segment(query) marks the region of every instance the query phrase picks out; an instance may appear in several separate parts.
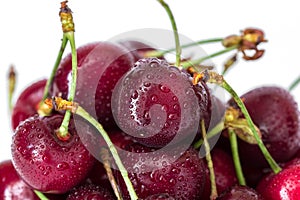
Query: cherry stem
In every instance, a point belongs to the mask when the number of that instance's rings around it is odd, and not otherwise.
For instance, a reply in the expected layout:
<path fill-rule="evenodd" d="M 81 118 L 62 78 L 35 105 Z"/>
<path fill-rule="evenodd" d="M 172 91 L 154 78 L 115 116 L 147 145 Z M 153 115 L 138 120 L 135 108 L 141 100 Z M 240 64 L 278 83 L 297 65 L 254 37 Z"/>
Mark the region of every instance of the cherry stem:
<path fill-rule="evenodd" d="M 77 72 L 77 55 L 75 41 L 74 36 L 74 32 L 72 31 L 68 31 L 70 32 L 65 32 L 64 35 L 70 42 L 71 47 L 72 59 L 72 78 L 71 87 L 68 99 L 69 101 L 73 101 L 76 93 Z M 63 138 L 67 138 L 69 135 L 68 131 L 68 127 L 71 116 L 71 111 L 69 111 L 67 110 L 65 114 L 64 118 L 61 125 L 59 129 L 59 136 Z"/>
<path fill-rule="evenodd" d="M 246 182 L 243 173 L 239 157 L 238 148 L 237 137 L 233 129 L 229 128 L 228 129 L 229 135 L 229 139 L 231 147 L 232 154 L 235 170 L 239 184 L 245 186 L 246 184 Z"/>
<path fill-rule="evenodd" d="M 300 76 L 298 76 L 296 80 L 295 79 L 289 87 L 288 90 L 291 92 L 300 82 Z"/>
<path fill-rule="evenodd" d="M 57 70 L 60 63 L 65 49 L 68 41 L 68 40 L 64 33 L 63 36 L 61 46 L 59 51 L 53 68 L 51 74 L 46 83 L 45 89 L 44 91 L 43 98 L 41 102 L 42 105 L 43 101 L 49 97 L 49 92 L 50 86 L 52 83 Z"/>
<path fill-rule="evenodd" d="M 190 47 L 195 46 L 202 44 L 206 44 L 210 43 L 219 42 L 223 41 L 223 38 L 212 38 L 214 39 L 209 39 L 201 40 L 194 42 L 189 43 L 182 45 L 181 46 L 182 49 Z M 176 51 L 176 48 L 170 48 L 172 49 L 164 50 L 155 50 L 149 51 L 144 54 L 145 57 L 161 57 L 168 53 L 175 51 Z"/>
<path fill-rule="evenodd" d="M 117 183 L 113 175 L 113 173 L 111 169 L 111 164 L 110 159 L 109 152 L 107 148 L 102 148 L 100 151 L 101 159 L 102 163 L 107 175 L 116 197 L 117 197 L 118 200 L 122 200 L 122 196 Z"/>
<path fill-rule="evenodd" d="M 218 196 L 217 189 L 216 185 L 215 176 L 212 159 L 211 157 L 210 150 L 210 146 L 207 139 L 206 134 L 206 132 L 204 120 L 201 120 L 201 128 L 203 140 L 204 146 L 205 147 L 207 164 L 209 171 L 210 175 L 211 189 L 210 199 L 213 200 L 215 200 Z"/>
<path fill-rule="evenodd" d="M 42 192 L 35 190 L 34 189 L 35 194 L 39 197 L 40 200 L 49 200 Z"/>
<path fill-rule="evenodd" d="M 229 92 L 241 110 L 250 128 L 259 147 L 265 158 L 269 164 L 275 174 L 279 173 L 281 170 L 281 168 L 280 167 L 272 157 L 260 138 L 258 133 L 252 120 L 243 102 L 239 97 L 237 94 L 229 84 L 224 80 L 222 76 L 218 75 L 217 74 L 219 81 L 218 79 L 215 83 L 219 84 L 222 87 L 228 92 Z"/>
<path fill-rule="evenodd" d="M 174 37 L 175 39 L 176 55 L 176 61 L 175 65 L 178 67 L 180 66 L 181 58 L 181 48 L 180 43 L 179 36 L 178 32 L 177 27 L 174 16 L 169 6 L 163 1 L 165 0 L 158 0 L 158 1 L 165 9 L 170 19 L 172 25 Z"/>
<path fill-rule="evenodd" d="M 15 70 L 13 65 L 11 65 L 9 70 L 8 79 L 8 98 L 9 110 L 12 111 L 13 107 L 13 95 L 15 90 L 16 82 L 16 75 Z"/>
<path fill-rule="evenodd" d="M 211 58 L 216 57 L 218 56 L 226 53 L 236 49 L 238 48 L 238 45 L 233 45 L 233 46 L 226 48 L 222 50 L 209 55 L 195 60 L 186 61 L 181 63 L 181 67 L 185 69 L 189 68 L 187 67 L 195 66 L 200 64 L 206 60 L 210 59 Z M 197 72 L 200 72 L 197 67 L 194 67 Z"/>
<path fill-rule="evenodd" d="M 131 200 L 136 200 L 139 198 L 138 197 L 130 180 L 128 176 L 128 173 L 122 162 L 114 145 L 110 139 L 107 133 L 104 129 L 102 125 L 87 112 L 80 106 L 78 106 L 75 112 L 75 114 L 79 115 L 90 123 L 97 129 L 104 139 L 107 144 L 110 151 L 114 159 L 116 164 L 118 167 L 123 178 L 130 196 Z"/>
<path fill-rule="evenodd" d="M 209 139 L 215 136 L 221 132 L 224 128 L 224 122 L 223 120 L 221 121 L 207 133 L 206 137 L 208 138 L 206 139 Z M 203 143 L 203 139 L 198 140 L 194 145 L 193 145 L 195 149 L 201 148 L 200 147 Z"/>

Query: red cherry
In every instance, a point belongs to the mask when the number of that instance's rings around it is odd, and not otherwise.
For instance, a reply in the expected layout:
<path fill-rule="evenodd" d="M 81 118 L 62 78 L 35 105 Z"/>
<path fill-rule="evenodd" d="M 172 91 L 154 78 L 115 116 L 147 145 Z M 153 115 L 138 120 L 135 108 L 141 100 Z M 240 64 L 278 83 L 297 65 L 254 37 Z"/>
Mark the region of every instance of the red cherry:
<path fill-rule="evenodd" d="M 93 166 L 95 161 L 94 157 L 90 154 L 82 143 L 77 133 L 81 131 L 86 131 L 89 135 L 89 125 L 83 122 L 76 120 L 76 130 L 73 119 L 70 121 L 69 130 L 71 137 L 68 141 L 62 141 L 58 139 L 55 132 L 60 126 L 62 122 L 63 116 L 57 114 L 49 117 L 41 117 L 36 115 L 26 120 L 18 126 L 12 140 L 12 148 L 11 146 L 13 163 L 18 173 L 27 184 L 38 191 L 50 193 L 65 193 L 85 179 L 88 173 Z"/>

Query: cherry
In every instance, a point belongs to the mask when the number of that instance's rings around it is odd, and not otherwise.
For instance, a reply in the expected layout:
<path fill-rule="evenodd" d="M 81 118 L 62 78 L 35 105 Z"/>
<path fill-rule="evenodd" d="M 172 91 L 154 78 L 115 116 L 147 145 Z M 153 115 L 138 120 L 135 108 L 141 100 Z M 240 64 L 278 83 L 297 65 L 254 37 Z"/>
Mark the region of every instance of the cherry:
<path fill-rule="evenodd" d="M 147 52 L 157 50 L 146 43 L 135 40 L 123 40 L 118 42 L 119 44 L 127 48 L 133 56 L 135 62 L 139 60 L 140 59 L 145 58 L 145 55 L 143 55 Z M 159 58 L 162 59 L 164 58 Z"/>
<path fill-rule="evenodd" d="M 220 195 L 217 199 L 218 200 L 261 200 L 265 199 L 261 197 L 255 190 L 251 188 L 246 186 L 235 185 L 229 188 L 221 194 Z"/>
<path fill-rule="evenodd" d="M 235 172 L 234 164 L 233 163 L 232 158 L 228 153 L 223 150 L 218 148 L 214 148 L 211 152 L 211 155 L 214 169 L 215 177 L 216 184 L 218 193 L 222 193 L 224 191 L 228 188 L 236 184 L 237 184 L 237 178 Z M 204 192 L 202 196 L 202 199 L 209 199 L 210 194 L 211 192 L 209 172 L 206 161 L 206 182 Z"/>
<path fill-rule="evenodd" d="M 19 124 L 19 123 L 23 121 L 37 113 L 38 108 L 39 104 L 43 97 L 44 89 L 47 81 L 46 79 L 42 79 L 35 82 L 30 85 L 23 90 L 19 96 L 13 108 L 11 119 L 12 127 L 14 131 Z"/>
<path fill-rule="evenodd" d="M 77 86 L 75 100 L 77 102 L 93 116 L 97 118 L 102 125 L 107 129 L 115 129 L 116 127 L 111 110 L 111 98 L 112 92 L 116 84 L 123 74 L 129 70 L 133 64 L 133 58 L 126 48 L 120 45 L 107 42 L 94 42 L 96 43 L 87 44 L 78 48 L 77 50 L 78 60 L 78 71 Z M 62 61 L 55 76 L 51 91 L 51 96 L 61 96 L 66 99 L 68 97 L 69 87 L 69 78 L 71 75 L 71 54 L 68 54 Z"/>
<path fill-rule="evenodd" d="M 168 194 L 166 193 L 162 194 L 158 194 L 152 195 L 146 198 L 145 200 L 175 200 L 175 198 L 174 198 Z"/>
<path fill-rule="evenodd" d="M 61 126 L 63 116 L 56 114 L 48 117 L 42 117 L 36 115 L 26 120 L 18 126 L 13 137 L 11 149 L 13 163 L 18 173 L 26 183 L 38 191 L 50 193 L 65 193 L 85 179 L 88 173 L 93 166 L 95 160 L 85 148 L 76 132 L 84 131 L 89 134 L 89 125 L 82 121 L 76 120 L 76 130 L 73 119 L 70 121 L 69 128 L 69 132 L 71 136 L 67 141 L 63 141 L 57 138 L 55 131 Z"/>
<path fill-rule="evenodd" d="M 10 160 L 5 160 L 0 163 L 0 178 L 1 176 L 0 182 L 1 180 L 0 189 L 0 199 L 18 199 L 16 198 L 27 200 L 37 200 L 39 199 L 35 194 L 33 190 L 21 179 L 15 170 Z"/>
<path fill-rule="evenodd" d="M 126 133 L 131 135 L 135 140 L 144 145 L 157 148 L 162 147 L 174 140 L 176 144 L 184 139 L 192 141 L 197 133 L 201 118 L 205 120 L 206 124 L 209 124 L 210 112 L 210 98 L 205 84 L 194 87 L 189 79 L 189 75 L 180 71 L 178 68 L 169 66 L 166 61 L 155 58 L 140 59 L 131 70 L 126 73 L 116 86 L 112 98 L 112 110 L 116 121 L 119 127 Z"/>
<path fill-rule="evenodd" d="M 0 163 L 0 178 L 1 176 L 0 185 L 0 199 L 9 200 L 7 199 L 15 200 L 19 199 L 26 200 L 39 200 L 38 196 L 36 196 L 36 195 L 30 186 L 25 183 L 18 174 L 15 169 L 11 161 L 12 160 L 5 160 Z M 48 194 L 46 195 L 49 200 L 63 200 L 65 199 L 65 195 L 60 195 Z"/>
<path fill-rule="evenodd" d="M 278 174 L 270 173 L 266 176 L 258 183 L 257 190 L 265 199 L 272 200 L 281 200 L 285 199 L 294 200 L 299 199 L 300 191 L 300 162 L 299 158 L 295 158 L 286 164 Z"/>
<path fill-rule="evenodd" d="M 185 151 L 179 147 L 178 148 L 166 149 L 163 151 L 156 151 L 155 149 L 143 146 L 137 143 L 135 143 L 127 147 L 128 152 L 122 151 L 120 155 L 123 163 L 128 172 L 128 175 L 139 198 L 143 199 L 156 194 L 167 193 L 176 199 L 188 199 L 190 200 L 197 199 L 201 196 L 205 182 L 205 168 L 203 160 L 198 156 L 198 152 L 191 148 Z M 122 178 L 117 170 L 116 175 L 124 199 L 129 199 L 128 191 Z"/>
<path fill-rule="evenodd" d="M 286 90 L 280 87 L 272 86 L 266 86 L 254 89 L 241 96 L 248 111 L 254 123 L 260 130 L 262 135 L 262 139 L 265 145 L 272 156 L 277 162 L 285 162 L 291 159 L 295 155 L 299 148 L 300 138 L 300 121 L 298 107 L 292 95 Z M 243 163 L 247 165 L 261 168 L 264 167 L 268 167 L 268 165 L 257 145 L 252 145 L 240 140 L 238 145 L 241 159 Z M 231 100 L 228 105 L 235 105 Z"/>
<path fill-rule="evenodd" d="M 90 184 L 86 184 L 73 188 L 66 199 L 67 200 L 113 200 L 115 199 L 111 193 L 99 185 Z"/>

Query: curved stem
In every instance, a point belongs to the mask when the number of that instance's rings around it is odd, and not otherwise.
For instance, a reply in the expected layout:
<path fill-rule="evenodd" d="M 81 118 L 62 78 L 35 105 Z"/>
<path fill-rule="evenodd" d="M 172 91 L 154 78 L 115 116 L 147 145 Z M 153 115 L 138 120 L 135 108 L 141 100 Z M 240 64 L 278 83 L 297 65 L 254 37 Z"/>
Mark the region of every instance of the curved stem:
<path fill-rule="evenodd" d="M 296 80 L 295 79 L 289 87 L 288 90 L 291 92 L 300 82 L 300 76 L 298 76 Z"/>
<path fill-rule="evenodd" d="M 69 101 L 73 101 L 76 93 L 77 72 L 77 55 L 75 41 L 74 36 L 74 32 L 72 31 L 70 32 L 68 32 L 64 33 L 64 36 L 70 41 L 72 57 L 72 78 L 71 87 L 68 99 Z M 68 131 L 68 127 L 71 116 L 71 112 L 67 110 L 64 117 L 63 121 L 59 129 L 59 136 L 63 138 L 67 138 L 69 134 Z"/>
<path fill-rule="evenodd" d="M 209 170 L 211 186 L 211 192 L 210 199 L 214 200 L 215 199 L 218 197 L 217 189 L 216 185 L 215 176 L 212 159 L 211 157 L 210 150 L 210 146 L 207 139 L 206 134 L 205 124 L 204 120 L 201 120 L 201 129 L 204 145 L 206 153 L 206 157 L 207 165 Z"/>
<path fill-rule="evenodd" d="M 253 133 L 254 136 L 257 143 L 265 158 L 269 164 L 275 174 L 279 173 L 281 170 L 281 168 L 280 167 L 272 157 L 267 149 L 263 143 L 257 132 L 257 131 L 253 122 L 243 102 L 236 93 L 230 85 L 223 79 L 221 86 L 230 93 L 233 98 L 241 110 L 241 111 L 243 114 L 249 125 L 249 127 Z"/>
<path fill-rule="evenodd" d="M 238 181 L 240 185 L 246 185 L 246 182 L 243 173 L 239 157 L 238 148 L 237 137 L 234 131 L 230 128 L 228 130 L 229 134 L 229 138 L 231 147 L 232 154 L 234 166 Z"/>
<path fill-rule="evenodd" d="M 42 192 L 35 190 L 34 189 L 35 194 L 39 197 L 40 200 L 49 200 Z"/>
<path fill-rule="evenodd" d="M 172 26 L 175 39 L 176 55 L 176 61 L 175 65 L 178 67 L 180 66 L 181 56 L 181 50 L 179 37 L 177 29 L 177 27 L 174 17 L 170 8 L 164 1 L 165 0 L 158 0 L 158 1 L 165 9 L 170 19 Z"/>
<path fill-rule="evenodd" d="M 209 139 L 215 136 L 221 132 L 224 128 L 224 122 L 223 120 L 221 121 L 207 133 L 207 139 Z M 193 145 L 195 149 L 201 148 L 200 147 L 203 143 L 203 139 L 198 140 L 194 145 Z"/>
<path fill-rule="evenodd" d="M 216 42 L 220 42 L 224 39 L 222 38 L 212 38 L 214 39 L 209 39 L 201 40 L 194 42 L 189 43 L 182 45 L 181 44 L 181 49 L 187 48 L 189 47 L 196 46 L 202 44 L 212 43 Z M 170 48 L 172 49 L 162 50 L 157 50 L 149 51 L 144 54 L 145 57 L 161 57 L 168 53 L 175 51 L 176 51 L 176 48 Z"/>
<path fill-rule="evenodd" d="M 136 200 L 139 198 L 138 197 L 130 180 L 128 176 L 128 173 L 122 162 L 114 145 L 110 139 L 107 133 L 104 129 L 102 125 L 87 112 L 81 107 L 79 105 L 75 113 L 83 118 L 93 125 L 99 132 L 102 136 L 107 144 L 110 151 L 114 159 L 116 164 L 118 167 L 126 185 L 128 191 L 131 198 L 131 200 Z"/>
<path fill-rule="evenodd" d="M 52 84 L 54 77 L 56 73 L 58 67 L 60 63 L 65 49 L 68 41 L 68 40 L 64 33 L 63 36 L 63 37 L 60 49 L 58 54 L 53 68 L 50 76 L 47 81 L 44 92 L 42 102 L 41 102 L 42 104 L 47 97 L 48 99 L 50 85 Z"/>
<path fill-rule="evenodd" d="M 238 45 L 234 45 L 225 49 L 212 54 L 195 60 L 190 61 L 186 61 L 182 63 L 181 62 L 181 66 L 185 69 L 191 66 L 200 64 L 204 61 L 211 58 L 221 55 L 236 49 L 238 48 Z M 197 71 L 197 67 L 195 67 L 196 72 Z"/>

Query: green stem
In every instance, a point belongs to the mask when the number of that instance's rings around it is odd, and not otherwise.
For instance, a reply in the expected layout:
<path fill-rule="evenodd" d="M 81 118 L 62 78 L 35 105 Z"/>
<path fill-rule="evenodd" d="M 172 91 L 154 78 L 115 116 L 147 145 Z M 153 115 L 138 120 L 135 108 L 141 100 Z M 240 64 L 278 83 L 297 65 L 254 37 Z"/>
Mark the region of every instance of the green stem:
<path fill-rule="evenodd" d="M 73 101 L 76 93 L 77 72 L 77 55 L 75 41 L 74 37 L 74 33 L 75 32 L 72 31 L 64 33 L 64 36 L 70 41 L 72 57 L 72 78 L 71 87 L 68 99 L 69 101 Z M 65 114 L 64 118 L 61 125 L 59 129 L 59 133 L 60 137 L 64 138 L 68 136 L 69 135 L 68 131 L 68 127 L 71 116 L 71 112 L 67 110 Z"/>
<path fill-rule="evenodd" d="M 224 39 L 222 38 L 214 38 L 212 39 L 201 40 L 199 41 L 193 42 L 182 45 L 181 46 L 182 49 L 194 46 L 201 45 L 199 44 L 204 44 L 216 42 L 220 42 Z M 155 50 L 147 52 L 145 54 L 146 57 L 161 57 L 168 53 L 175 51 L 176 51 L 176 48 L 170 48 L 172 49 L 164 50 Z"/>
<path fill-rule="evenodd" d="M 114 145 L 110 139 L 107 133 L 104 129 L 102 125 L 87 112 L 81 107 L 79 105 L 75 113 L 83 118 L 93 125 L 99 132 L 102 136 L 107 144 L 110 151 L 115 161 L 115 162 L 119 169 L 126 185 L 127 187 L 127 189 L 131 198 L 131 200 L 136 200 L 139 198 L 138 197 L 130 180 L 128 176 L 128 173 L 122 162 Z"/>
<path fill-rule="evenodd" d="M 50 76 L 48 80 L 47 81 L 44 92 L 42 102 L 41 102 L 42 104 L 47 97 L 48 99 L 50 85 L 52 84 L 54 77 L 56 73 L 58 67 L 60 63 L 65 49 L 68 41 L 67 37 L 65 35 L 64 33 L 60 49 L 58 54 L 53 68 Z"/>
<path fill-rule="evenodd" d="M 234 45 L 232 46 L 227 48 L 212 54 L 198 59 L 189 61 L 184 61 L 186 62 L 181 63 L 182 68 L 186 69 L 187 68 L 191 66 L 197 65 L 202 63 L 204 61 L 211 58 L 224 54 L 233 50 L 237 49 L 238 45 Z M 197 67 L 195 67 L 195 70 L 197 70 Z"/>
<path fill-rule="evenodd" d="M 172 26 L 175 39 L 176 55 L 176 66 L 178 67 L 180 66 L 181 56 L 181 50 L 179 37 L 176 23 L 174 17 L 170 8 L 164 1 L 165 0 L 158 0 L 158 1 L 165 9 L 170 19 Z"/>
<path fill-rule="evenodd" d="M 216 185 L 215 176 L 213 165 L 213 164 L 210 152 L 210 146 L 207 139 L 206 134 L 206 132 L 204 120 L 201 120 L 201 125 L 202 135 L 204 143 L 204 145 L 206 153 L 206 158 L 209 171 L 210 176 L 211 188 L 211 192 L 210 199 L 216 199 L 218 196 L 217 189 Z"/>
<path fill-rule="evenodd" d="M 293 82 L 292 83 L 289 87 L 288 90 L 291 92 L 300 82 L 300 76 L 298 76 L 296 80 Z"/>
<path fill-rule="evenodd" d="M 257 131 L 253 122 L 243 102 L 236 93 L 230 85 L 223 79 L 221 86 L 222 87 L 231 94 L 231 95 L 241 110 L 243 114 L 249 125 L 249 127 L 253 133 L 258 145 L 264 156 L 267 161 L 275 174 L 279 173 L 281 170 L 281 168 L 280 167 L 272 157 L 267 149 L 263 143 L 257 132 Z"/>
<path fill-rule="evenodd" d="M 49 200 L 42 192 L 35 190 L 34 189 L 35 194 L 39 197 L 40 200 Z"/>
<path fill-rule="evenodd" d="M 224 128 L 224 122 L 223 120 L 221 121 L 207 133 L 207 139 L 209 139 L 220 133 Z M 195 149 L 201 148 L 200 147 L 203 143 L 203 139 L 198 140 L 194 145 L 193 145 Z"/>
<path fill-rule="evenodd" d="M 238 148 L 237 137 L 234 131 L 230 128 L 228 130 L 229 134 L 229 138 L 231 147 L 232 154 L 235 170 L 239 184 L 242 185 L 246 186 L 246 182 L 243 173 L 239 157 Z"/>

